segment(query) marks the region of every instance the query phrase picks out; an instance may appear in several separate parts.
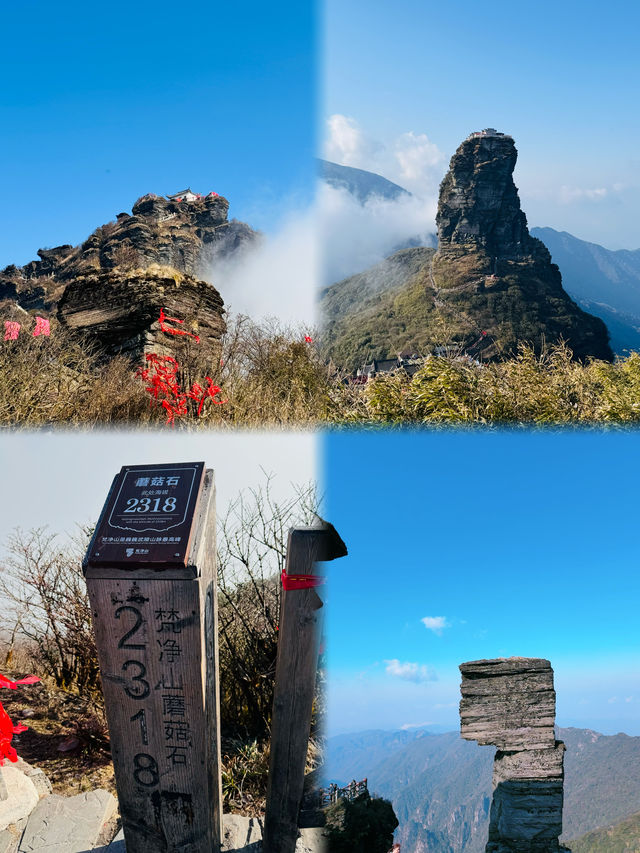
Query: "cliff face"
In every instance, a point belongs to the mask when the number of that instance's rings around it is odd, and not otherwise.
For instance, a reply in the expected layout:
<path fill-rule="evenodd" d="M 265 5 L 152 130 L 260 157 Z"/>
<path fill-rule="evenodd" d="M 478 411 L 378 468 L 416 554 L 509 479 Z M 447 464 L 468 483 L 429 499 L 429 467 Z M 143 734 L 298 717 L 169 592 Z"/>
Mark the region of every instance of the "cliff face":
<path fill-rule="evenodd" d="M 462 676 L 460 709 L 461 735 L 464 739 L 497 746 L 493 774 L 493 793 L 486 853 L 568 853 L 557 841 L 562 831 L 564 743 L 554 740 L 555 696 L 552 671 L 549 661 L 542 659 L 512 658 L 469 662 L 460 666 Z"/>
<path fill-rule="evenodd" d="M 471 244 L 485 248 L 491 256 L 521 255 L 532 251 L 536 242 L 529 234 L 525 215 L 521 210 L 517 191 L 512 176 L 517 158 L 517 152 L 512 137 L 505 135 L 472 136 L 461 144 L 452 158 L 449 170 L 441 184 L 437 217 L 439 246 L 450 244 Z"/>
<path fill-rule="evenodd" d="M 517 154 L 513 138 L 493 131 L 472 135 L 461 144 L 452 158 L 449 171 L 441 183 L 437 217 L 439 247 L 433 262 L 431 278 L 436 304 L 458 333 L 470 337 L 480 329 L 488 332 L 484 355 L 488 357 L 513 352 L 521 342 L 529 342 L 539 349 L 544 344 L 564 339 L 579 360 L 591 357 L 609 360 L 613 358 L 605 323 L 581 310 L 563 289 L 560 272 L 543 243 L 530 235 L 513 178 Z"/>
<path fill-rule="evenodd" d="M 226 326 L 223 316 L 223 302 L 218 292 L 212 285 L 185 274 L 181 275 L 168 268 L 152 265 L 148 269 L 124 273 L 117 270 L 88 272 L 73 279 L 67 286 L 58 306 L 58 319 L 67 328 L 85 333 L 96 344 L 99 352 L 107 359 L 119 354 L 128 355 L 133 361 L 140 362 L 147 353 L 176 354 L 176 347 L 198 336 L 200 350 L 209 352 L 225 331 Z M 159 320 L 161 309 L 169 317 L 179 318 L 181 324 L 166 322 L 166 326 L 190 334 L 174 336 L 163 331 Z"/>
<path fill-rule="evenodd" d="M 185 321 L 183 328 L 196 330 L 205 345 L 219 338 L 224 330 L 223 302 L 217 289 L 202 278 L 213 261 L 238 251 L 255 241 L 258 235 L 246 224 L 228 219 L 228 200 L 214 194 L 188 201 L 171 199 L 149 194 L 137 200 L 130 213 L 120 213 L 115 221 L 99 227 L 79 246 L 64 245 L 38 251 L 39 259 L 20 267 L 11 265 L 0 272 L 0 299 L 24 309 L 55 312 L 63 325 L 87 333 L 107 356 L 122 352 L 138 360 L 151 349 L 160 350 L 163 338 L 157 323 L 160 309 Z"/>

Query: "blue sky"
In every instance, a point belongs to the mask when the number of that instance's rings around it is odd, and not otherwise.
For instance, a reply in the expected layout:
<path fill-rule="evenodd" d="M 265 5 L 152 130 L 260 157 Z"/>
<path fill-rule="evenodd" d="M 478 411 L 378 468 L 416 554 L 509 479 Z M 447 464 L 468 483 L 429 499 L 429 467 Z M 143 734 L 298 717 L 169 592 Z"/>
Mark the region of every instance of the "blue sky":
<path fill-rule="evenodd" d="M 333 432 L 324 437 L 328 516 L 347 544 L 349 556 L 332 565 L 328 613 L 330 733 L 429 724 L 458 728 L 459 663 L 482 658 L 526 656 L 550 658 L 555 671 L 559 724 L 640 735 L 640 677 L 638 619 L 640 545 L 637 530 L 640 470 L 636 433 L 565 432 L 440 431 Z"/>
<path fill-rule="evenodd" d="M 403 135 L 412 133 L 414 153 L 421 156 L 436 188 L 458 144 L 472 131 L 491 125 L 514 136 L 519 153 L 515 176 L 530 226 L 550 226 L 611 248 L 640 248 L 637 223 L 640 216 L 640 116 L 634 106 L 640 82 L 637 43 L 640 8 L 623 0 L 607 3 L 571 0 L 561 3 L 543 0 L 533 5 L 494 0 L 489 3 L 459 0 L 446 4 L 401 0 L 392 4 L 376 0 L 327 0 L 324 18 L 324 116 L 340 115 L 353 120 L 361 133 L 360 147 L 345 164 L 366 168 L 387 167 L 387 177 L 402 182 L 403 172 L 393 157 L 410 143 Z M 441 153 L 438 162 L 424 149 L 423 135 Z M 334 155 L 340 151 L 340 143 L 331 147 Z"/>
<path fill-rule="evenodd" d="M 4 198 L 0 215 L 0 266 L 33 260 L 39 247 L 81 242 L 99 225 L 113 219 L 145 192 L 174 193 L 189 185 L 197 192 L 217 191 L 231 200 L 230 214 L 268 232 L 291 209 L 309 202 L 313 191 L 316 112 L 315 92 L 316 10 L 313 0 L 268 5 L 252 0 L 237 5 L 206 2 L 170 3 L 162 0 L 114 1 L 107 6 L 70 1 L 63 4 L 27 0 L 4 5 L 0 103 L 3 131 L 0 140 Z"/>
<path fill-rule="evenodd" d="M 229 504 L 242 492 L 265 485 L 265 475 L 273 475 L 273 494 L 277 501 L 289 500 L 293 492 L 293 485 L 303 486 L 316 479 L 316 439 L 312 433 L 289 434 L 276 432 L 264 433 L 237 431 L 187 433 L 165 429 L 152 431 L 122 431 L 118 430 L 74 432 L 66 430 L 0 432 L 0 462 L 5 486 L 0 504 L 0 557 L 8 537 L 15 528 L 30 529 L 46 525 L 52 533 L 73 535 L 79 526 L 94 524 L 98 518 L 113 478 L 123 465 L 203 460 L 215 472 L 217 512 L 223 517 Z"/>

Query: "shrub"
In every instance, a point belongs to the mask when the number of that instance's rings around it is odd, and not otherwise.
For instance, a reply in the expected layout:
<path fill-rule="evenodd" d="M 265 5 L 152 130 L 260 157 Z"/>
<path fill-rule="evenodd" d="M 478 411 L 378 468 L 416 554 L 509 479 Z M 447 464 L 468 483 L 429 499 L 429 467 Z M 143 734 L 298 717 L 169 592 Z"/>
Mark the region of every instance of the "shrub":
<path fill-rule="evenodd" d="M 328 853 L 387 853 L 393 845 L 393 832 L 398 825 L 398 821 L 390 802 L 381 798 L 373 798 L 367 792 L 354 800 L 340 799 L 325 810 L 325 834 L 327 838 Z"/>

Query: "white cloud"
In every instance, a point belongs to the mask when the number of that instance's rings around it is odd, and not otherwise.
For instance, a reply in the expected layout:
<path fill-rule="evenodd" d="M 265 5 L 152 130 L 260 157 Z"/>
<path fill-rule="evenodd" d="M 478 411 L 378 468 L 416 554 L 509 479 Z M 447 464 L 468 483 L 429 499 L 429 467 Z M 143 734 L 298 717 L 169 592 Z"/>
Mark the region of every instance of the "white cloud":
<path fill-rule="evenodd" d="M 322 282 L 327 285 L 364 270 L 385 258 L 410 239 L 417 238 L 417 243 L 431 245 L 431 237 L 436 232 L 435 219 L 437 204 L 436 199 L 426 200 L 413 196 L 403 196 L 394 201 L 377 198 L 371 198 L 363 205 L 345 189 L 332 187 L 323 182 L 319 189 L 318 197 L 322 250 Z"/>
<path fill-rule="evenodd" d="M 322 182 L 318 198 L 323 250 L 322 284 L 328 285 L 368 268 L 411 241 L 412 245 L 432 245 L 436 227 L 435 223 L 438 189 L 445 167 L 444 155 L 425 133 L 405 132 L 387 142 L 368 137 L 354 118 L 334 113 L 328 120 L 324 156 L 330 161 L 376 173 L 408 190 L 413 196 L 401 196 L 395 200 L 372 197 L 362 204 L 345 189 L 336 189 Z"/>
<path fill-rule="evenodd" d="M 316 296 L 319 284 L 318 226 L 315 209 L 308 208 L 293 212 L 282 222 L 276 233 L 263 237 L 240 253 L 214 263 L 205 276 L 223 294 L 226 309 L 236 314 L 245 314 L 256 320 L 276 315 L 282 324 L 300 324 L 307 327 L 314 325 Z"/>
<path fill-rule="evenodd" d="M 427 629 L 440 636 L 445 628 L 451 627 L 450 623 L 446 622 L 446 617 L 442 616 L 435 617 L 425 617 L 421 619 L 421 621 Z"/>
<path fill-rule="evenodd" d="M 561 185 L 559 192 L 559 200 L 561 204 L 570 204 L 575 202 L 584 200 L 593 201 L 597 201 L 605 198 L 608 194 L 608 189 L 603 187 L 590 189 L 584 188 L 571 187 L 567 185 Z"/>
<path fill-rule="evenodd" d="M 416 134 L 412 132 L 408 132 L 401 135 L 395 142 L 395 157 L 400 168 L 400 177 L 404 183 L 414 185 L 421 182 L 427 173 L 431 173 L 435 166 L 439 171 L 444 158 L 437 146 L 429 140 L 426 134 Z"/>
<path fill-rule="evenodd" d="M 433 667 L 424 664 L 420 664 L 412 662 L 401 662 L 397 659 L 383 661 L 387 664 L 386 669 L 387 674 L 415 683 L 423 683 L 437 680 L 437 676 Z"/>
<path fill-rule="evenodd" d="M 334 113 L 327 121 L 327 136 L 324 147 L 324 158 L 336 163 L 377 173 L 414 193 L 424 196 L 436 194 L 446 164 L 444 155 L 425 133 L 406 132 L 389 141 L 376 140 L 366 135 L 354 118 Z"/>
<path fill-rule="evenodd" d="M 420 728 L 432 725 L 434 725 L 434 721 L 426 721 L 418 723 L 406 723 L 400 726 L 400 730 L 408 730 L 416 728 Z"/>
<path fill-rule="evenodd" d="M 361 163 L 369 161 L 375 156 L 375 144 L 367 139 L 355 120 L 344 115 L 334 114 L 327 121 L 328 134 L 325 144 L 325 158 L 343 165 L 359 168 L 365 168 Z"/>

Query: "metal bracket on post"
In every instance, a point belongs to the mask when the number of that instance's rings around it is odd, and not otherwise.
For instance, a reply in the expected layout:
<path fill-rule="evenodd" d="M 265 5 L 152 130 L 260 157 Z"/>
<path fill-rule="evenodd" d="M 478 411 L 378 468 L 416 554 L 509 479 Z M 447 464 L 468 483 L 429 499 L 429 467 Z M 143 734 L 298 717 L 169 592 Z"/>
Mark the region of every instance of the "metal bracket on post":
<path fill-rule="evenodd" d="M 280 616 L 278 649 L 271 733 L 270 763 L 263 848 L 264 853 L 294 853 L 298 831 L 298 816 L 303 795 L 305 767 L 311 723 L 320 635 L 320 613 L 323 603 L 315 588 L 318 578 L 313 571 L 316 564 L 347 555 L 346 546 L 332 525 L 324 523 L 319 527 L 291 529 L 289 533 Z"/>
<path fill-rule="evenodd" d="M 220 749 L 215 527 L 215 490 L 212 472 L 201 463 L 125 466 L 114 480 L 83 565 L 91 604 L 119 802 L 127 853 L 209 853 L 220 849 L 222 812 Z"/>

